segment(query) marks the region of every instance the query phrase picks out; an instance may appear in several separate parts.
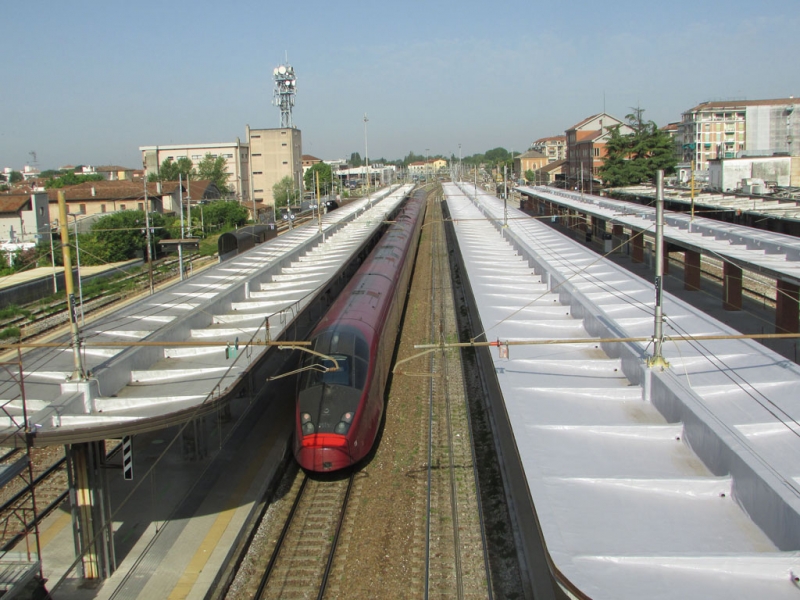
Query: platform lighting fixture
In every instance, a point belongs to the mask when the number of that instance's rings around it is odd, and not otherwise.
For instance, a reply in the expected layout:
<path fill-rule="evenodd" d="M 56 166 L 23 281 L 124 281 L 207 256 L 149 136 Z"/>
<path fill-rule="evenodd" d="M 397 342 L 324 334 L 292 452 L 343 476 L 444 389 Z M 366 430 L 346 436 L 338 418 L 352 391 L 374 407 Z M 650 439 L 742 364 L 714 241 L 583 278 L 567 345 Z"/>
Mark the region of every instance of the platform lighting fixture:
<path fill-rule="evenodd" d="M 274 68 L 273 75 L 275 85 L 273 99 L 273 105 L 280 108 L 281 116 L 281 128 L 293 128 L 292 115 L 292 110 L 296 93 L 296 78 L 293 67 L 287 63 Z"/>

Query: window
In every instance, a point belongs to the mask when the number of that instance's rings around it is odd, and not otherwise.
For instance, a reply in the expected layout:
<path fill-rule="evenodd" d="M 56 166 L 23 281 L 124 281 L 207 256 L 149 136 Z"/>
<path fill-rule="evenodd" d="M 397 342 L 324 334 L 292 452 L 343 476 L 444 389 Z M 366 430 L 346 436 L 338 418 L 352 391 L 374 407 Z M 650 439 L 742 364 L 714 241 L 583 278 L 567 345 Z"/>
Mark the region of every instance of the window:
<path fill-rule="evenodd" d="M 257 172 L 253 172 L 254 177 L 256 175 L 261 175 L 264 173 L 261 171 L 255 171 Z"/>
<path fill-rule="evenodd" d="M 138 210 L 144 210 L 144 204 L 145 203 L 142 202 L 138 203 Z"/>
<path fill-rule="evenodd" d="M 126 206 L 125 204 L 121 204 L 120 207 L 121 210 L 126 210 Z"/>
<path fill-rule="evenodd" d="M 281 131 L 281 132 L 282 135 L 286 135 L 287 132 L 285 131 Z"/>
<path fill-rule="evenodd" d="M 229 159 L 233 158 L 233 154 L 223 154 L 222 156 L 227 159 Z"/>
<path fill-rule="evenodd" d="M 102 213 L 106 213 L 106 206 L 105 204 L 101 204 L 100 207 L 100 212 Z"/>
<path fill-rule="evenodd" d="M 259 157 L 262 155 L 259 153 L 256 153 L 252 154 L 252 157 Z"/>
<path fill-rule="evenodd" d="M 79 213 L 82 214 L 86 214 L 86 204 L 80 204 L 79 207 Z"/>
<path fill-rule="evenodd" d="M 38 209 L 38 212 L 39 216 L 43 216 L 44 215 L 44 211 L 43 207 L 40 206 Z"/>
<path fill-rule="evenodd" d="M 283 161 L 282 164 L 287 165 L 288 163 L 288 161 Z"/>
<path fill-rule="evenodd" d="M 287 145 L 288 144 L 284 142 L 283 144 L 282 142 L 282 147 L 286 147 Z"/>
<path fill-rule="evenodd" d="M 202 159 L 201 155 L 192 155 L 191 158 L 194 162 L 196 160 L 200 160 Z"/>
<path fill-rule="evenodd" d="M 254 139 L 262 137 L 259 135 L 251 135 L 251 139 Z"/>
<path fill-rule="evenodd" d="M 255 188 L 254 193 L 263 193 L 263 189 L 256 189 Z"/>

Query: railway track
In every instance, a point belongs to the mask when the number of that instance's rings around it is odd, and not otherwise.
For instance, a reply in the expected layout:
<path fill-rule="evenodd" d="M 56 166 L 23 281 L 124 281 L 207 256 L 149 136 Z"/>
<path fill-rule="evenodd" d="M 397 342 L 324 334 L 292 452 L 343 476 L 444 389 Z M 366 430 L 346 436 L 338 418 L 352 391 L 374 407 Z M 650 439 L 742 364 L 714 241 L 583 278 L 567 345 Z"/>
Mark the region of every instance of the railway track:
<path fill-rule="evenodd" d="M 444 343 L 457 341 L 457 329 L 449 266 L 448 249 L 441 222 L 442 216 L 440 202 L 434 201 L 430 209 L 432 226 L 430 259 L 431 285 L 430 337 L 444 345 L 430 356 L 428 461 L 427 470 L 427 510 L 425 598 L 492 598 L 492 590 L 488 565 L 488 553 L 479 498 L 478 480 L 459 350 L 445 348 Z"/>
<path fill-rule="evenodd" d="M 406 363 L 391 379 L 387 392 L 386 419 L 373 453 L 354 468 L 355 478 L 339 476 L 305 478 L 291 459 L 286 475 L 264 503 L 265 511 L 256 531 L 249 534 L 249 551 L 239 562 L 232 585 L 210 597 L 241 598 L 331 598 L 366 599 L 387 597 L 430 598 L 491 598 L 493 594 L 479 500 L 465 385 L 459 351 L 447 349 Z M 450 277 L 449 256 L 438 201 L 430 194 L 428 211 L 397 352 L 397 360 L 414 354 L 413 345 L 434 340 L 457 341 L 458 335 Z M 345 485 L 352 485 L 345 510 Z"/>
<path fill-rule="evenodd" d="M 251 541 L 248 555 L 226 597 L 262 599 L 324 598 L 347 513 L 347 509 L 357 477 L 355 472 L 337 476 L 309 477 L 293 463 L 287 470 L 275 494 L 276 498 L 263 518 L 258 531 Z"/>

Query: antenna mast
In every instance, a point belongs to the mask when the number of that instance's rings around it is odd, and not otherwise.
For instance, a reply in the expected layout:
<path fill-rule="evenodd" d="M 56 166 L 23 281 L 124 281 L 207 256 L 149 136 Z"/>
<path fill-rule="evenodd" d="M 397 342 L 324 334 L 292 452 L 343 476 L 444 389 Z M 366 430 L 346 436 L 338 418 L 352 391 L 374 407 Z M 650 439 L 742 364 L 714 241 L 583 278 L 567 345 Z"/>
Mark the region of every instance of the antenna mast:
<path fill-rule="evenodd" d="M 296 79 L 293 68 L 288 62 L 288 57 L 285 63 L 275 68 L 273 73 L 275 84 L 273 100 L 273 105 L 279 107 L 281 112 L 281 128 L 293 128 L 292 115 L 292 109 L 296 92 Z"/>

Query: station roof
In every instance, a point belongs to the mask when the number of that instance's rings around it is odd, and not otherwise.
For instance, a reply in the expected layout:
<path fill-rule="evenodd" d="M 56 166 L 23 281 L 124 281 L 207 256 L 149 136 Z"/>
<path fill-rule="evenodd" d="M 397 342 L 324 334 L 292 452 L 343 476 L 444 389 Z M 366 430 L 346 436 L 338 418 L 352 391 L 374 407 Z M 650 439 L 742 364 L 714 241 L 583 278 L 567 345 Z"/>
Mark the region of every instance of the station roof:
<path fill-rule="evenodd" d="M 608 338 L 652 338 L 655 294 L 652 285 L 519 210 L 508 208 L 508 226 L 503 228 L 504 208 L 500 200 L 467 184 L 445 184 L 446 198 L 485 336 L 489 340 L 560 342 L 537 345 L 510 345 L 506 359 L 493 346 L 491 356 L 547 550 L 555 568 L 583 593 L 592 598 L 684 598 L 688 597 L 793 598 L 797 593 L 792 574 L 800 572 L 800 536 L 800 400 L 790 391 L 800 386 L 800 367 L 751 340 L 665 342 L 664 355 L 670 366 L 663 371 L 645 366 L 653 350 L 649 342 L 599 342 Z M 738 333 L 668 294 L 664 298 L 666 336 Z"/>
<path fill-rule="evenodd" d="M 800 285 L 800 238 L 782 234 L 700 217 L 691 218 L 690 214 L 665 211 L 665 222 L 664 231 L 665 241 L 693 250 L 720 258 L 746 269 Z M 536 196 L 580 212 L 641 231 L 655 231 L 655 207 L 547 187 L 516 187 L 523 195 Z"/>
<path fill-rule="evenodd" d="M 319 233 L 317 223 L 301 226 L 218 265 L 87 325 L 80 334 L 85 343 L 81 351 L 89 377 L 87 381 L 69 381 L 74 370 L 73 353 L 66 336 L 61 347 L 37 349 L 23 355 L 24 380 L 27 414 L 38 445 L 106 439 L 160 428 L 185 420 L 210 407 L 236 387 L 266 349 L 249 341 L 266 338 L 266 320 L 269 316 L 269 339 L 277 339 L 322 287 L 326 285 L 381 225 L 387 213 L 400 203 L 412 186 L 393 186 L 322 216 L 323 237 Z M 1 432 L 9 438 L 24 424 L 20 385 L 7 371 L 0 374 Z M 228 356 L 225 345 L 203 346 L 210 341 L 240 347 L 235 357 Z M 154 343 L 150 346 L 125 347 L 132 342 Z"/>

